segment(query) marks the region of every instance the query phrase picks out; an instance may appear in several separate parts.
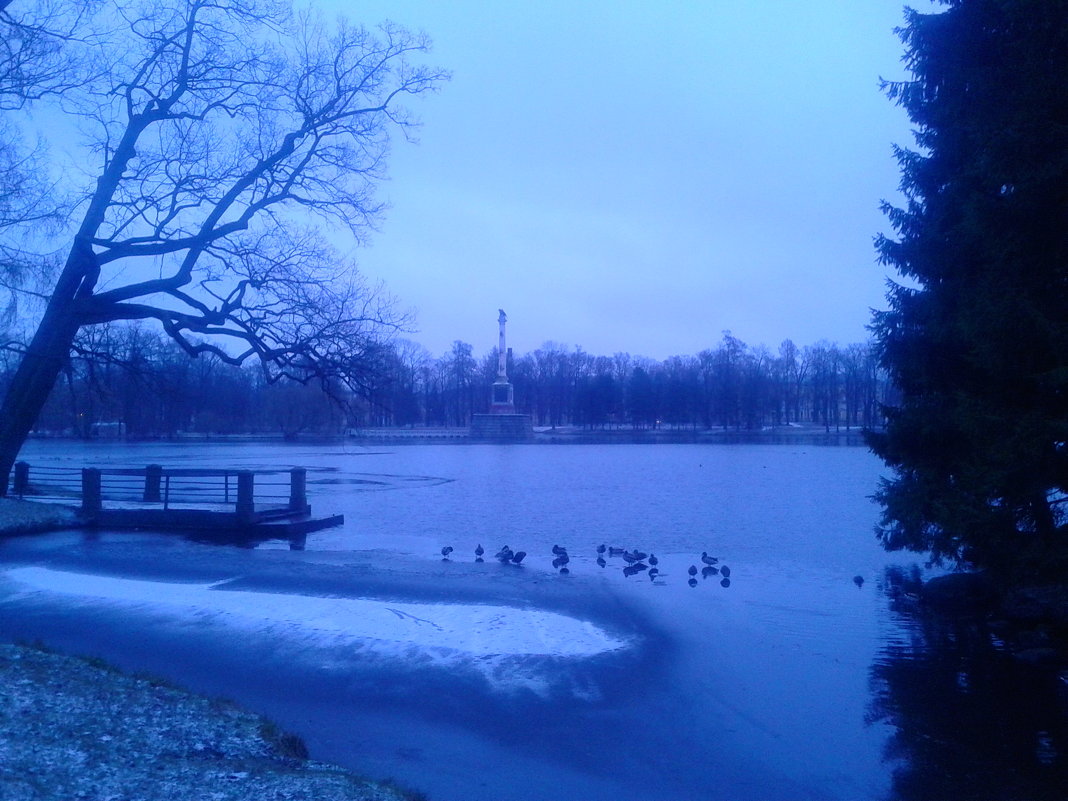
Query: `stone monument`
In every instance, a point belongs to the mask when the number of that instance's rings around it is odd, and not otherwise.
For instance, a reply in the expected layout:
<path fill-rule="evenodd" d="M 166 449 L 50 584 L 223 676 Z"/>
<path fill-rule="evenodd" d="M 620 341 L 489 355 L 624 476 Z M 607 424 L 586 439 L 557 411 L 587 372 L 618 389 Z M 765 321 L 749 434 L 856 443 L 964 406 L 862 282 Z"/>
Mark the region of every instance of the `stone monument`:
<path fill-rule="evenodd" d="M 507 317 L 503 309 L 499 309 L 499 315 L 498 319 L 499 327 L 498 369 L 497 376 L 491 390 L 490 414 L 515 414 L 514 391 L 507 377 L 507 356 L 505 326 L 507 321 Z"/>
<path fill-rule="evenodd" d="M 505 328 L 507 317 L 503 309 L 499 309 L 498 323 L 499 327 L 498 366 L 497 377 L 491 388 L 489 414 L 473 414 L 469 435 L 473 438 L 499 440 L 515 440 L 529 438 L 533 433 L 530 415 L 515 413 L 514 390 L 507 377 L 507 353 Z"/>

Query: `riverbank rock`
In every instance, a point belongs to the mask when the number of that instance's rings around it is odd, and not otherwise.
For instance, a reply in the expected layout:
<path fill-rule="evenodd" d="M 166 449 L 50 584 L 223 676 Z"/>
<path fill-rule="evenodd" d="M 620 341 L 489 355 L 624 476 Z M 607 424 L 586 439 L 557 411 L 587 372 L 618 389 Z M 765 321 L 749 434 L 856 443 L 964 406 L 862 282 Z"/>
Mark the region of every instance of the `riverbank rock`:
<path fill-rule="evenodd" d="M 269 721 L 222 701 L 205 699 L 160 681 L 126 675 L 103 664 L 28 647 L 0 644 L 0 797 L 6 801 L 68 801 L 72 799 L 202 799 L 206 801 L 282 801 L 286 799 L 315 799 L 319 801 L 405 801 L 417 797 L 364 779 L 335 766 L 307 760 L 302 741 L 275 728 Z"/>
<path fill-rule="evenodd" d="M 949 615 L 984 616 L 993 611 L 998 601 L 998 597 L 993 581 L 984 573 L 952 573 L 930 579 L 924 583 L 920 594 L 922 602 L 928 607 L 940 613 Z"/>

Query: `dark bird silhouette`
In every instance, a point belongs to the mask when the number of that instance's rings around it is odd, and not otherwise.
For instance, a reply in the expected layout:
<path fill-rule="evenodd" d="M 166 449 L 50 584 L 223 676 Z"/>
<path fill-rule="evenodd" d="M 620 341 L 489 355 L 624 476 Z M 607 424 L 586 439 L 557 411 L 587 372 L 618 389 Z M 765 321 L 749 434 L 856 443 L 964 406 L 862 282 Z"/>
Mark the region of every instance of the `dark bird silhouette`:
<path fill-rule="evenodd" d="M 711 576 L 718 574 L 718 570 L 715 566 L 707 565 L 701 570 L 702 578 L 706 579 Z"/>
<path fill-rule="evenodd" d="M 625 549 L 613 546 L 610 546 L 608 552 L 610 557 L 619 556 L 624 553 Z"/>
<path fill-rule="evenodd" d="M 622 557 L 627 563 L 632 564 L 635 562 L 639 561 L 635 555 L 629 551 L 623 551 Z"/>
<path fill-rule="evenodd" d="M 698 582 L 695 578 L 691 577 L 688 581 L 688 583 L 691 588 L 696 587 L 698 586 Z"/>
<path fill-rule="evenodd" d="M 562 547 L 558 545 L 554 544 L 552 548 L 552 553 L 557 556 L 566 555 L 567 553 L 566 548 Z"/>
<path fill-rule="evenodd" d="M 603 555 L 606 551 L 607 550 L 607 546 L 606 545 L 602 543 L 601 545 L 597 546 L 596 550 L 599 555 Z"/>
<path fill-rule="evenodd" d="M 516 552 L 512 555 L 511 560 L 514 564 L 519 565 L 527 555 L 525 551 L 520 550 Z"/>
<path fill-rule="evenodd" d="M 731 569 L 725 565 L 720 568 L 720 572 L 724 578 L 729 578 L 731 574 Z"/>
<path fill-rule="evenodd" d="M 659 561 L 655 554 L 650 553 L 648 559 L 649 564 L 654 567 L 658 565 Z"/>
<path fill-rule="evenodd" d="M 506 544 L 495 556 L 495 558 L 502 562 L 509 562 L 513 555 L 513 551 Z"/>
<path fill-rule="evenodd" d="M 688 572 L 691 578 L 696 576 L 698 572 L 696 565 L 692 565 L 688 568 Z"/>
<path fill-rule="evenodd" d="M 559 568 L 566 565 L 570 562 L 568 555 L 565 553 L 553 560 L 552 565 L 555 568 Z"/>
<path fill-rule="evenodd" d="M 598 566 L 603 568 L 606 567 L 606 560 L 602 557 L 599 556 L 596 561 L 598 565 Z"/>
<path fill-rule="evenodd" d="M 721 578 L 720 585 L 725 588 L 730 588 L 731 584 L 730 578 Z"/>
<path fill-rule="evenodd" d="M 444 560 L 448 560 L 450 555 L 454 549 L 452 546 L 445 546 L 441 549 L 441 553 Z"/>
<path fill-rule="evenodd" d="M 853 576 L 853 583 L 859 588 L 863 587 L 864 582 L 864 578 L 860 575 Z"/>
<path fill-rule="evenodd" d="M 485 551 L 481 544 L 478 544 L 474 552 L 476 557 L 476 560 L 481 561 Z"/>
<path fill-rule="evenodd" d="M 718 563 L 718 558 L 709 556 L 704 550 L 701 555 L 701 561 L 705 564 L 710 566 Z"/>

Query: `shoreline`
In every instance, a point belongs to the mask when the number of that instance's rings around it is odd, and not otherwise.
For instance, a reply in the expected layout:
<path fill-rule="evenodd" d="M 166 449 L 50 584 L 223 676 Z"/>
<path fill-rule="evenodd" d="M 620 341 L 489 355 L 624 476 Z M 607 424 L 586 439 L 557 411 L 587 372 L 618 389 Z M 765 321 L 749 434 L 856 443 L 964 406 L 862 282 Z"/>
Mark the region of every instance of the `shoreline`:
<path fill-rule="evenodd" d="M 97 438 L 86 440 L 77 437 L 31 434 L 27 441 L 40 442 L 88 442 L 120 445 L 145 443 L 204 444 L 243 443 L 308 444 L 340 444 L 344 443 L 401 445 L 406 444 L 518 444 L 522 445 L 563 444 L 758 444 L 781 445 L 841 445 L 865 447 L 862 427 L 828 429 L 821 425 L 805 424 L 787 424 L 747 430 L 718 428 L 704 429 L 665 427 L 635 428 L 628 425 L 609 428 L 588 428 L 580 426 L 536 426 L 531 436 L 524 438 L 474 438 L 466 427 L 391 427 L 356 429 L 346 433 L 303 433 L 287 436 L 280 433 L 252 433 L 232 434 L 183 432 L 172 436 L 137 438 Z"/>
<path fill-rule="evenodd" d="M 13 800 L 62 801 L 73 798 L 182 798 L 195 788 L 210 788 L 213 801 L 314 798 L 318 801 L 417 801 L 426 797 L 385 783 L 371 781 L 339 767 L 310 759 L 301 738 L 281 731 L 265 718 L 226 701 L 208 699 L 156 678 L 126 674 L 99 660 L 61 654 L 38 645 L 0 644 L 0 783 L 0 797 Z"/>
<path fill-rule="evenodd" d="M 300 737 L 280 731 L 270 720 L 227 701 L 209 699 L 157 678 L 127 674 L 101 660 L 61 654 L 42 644 L 0 643 L 0 797 L 14 801 L 66 801 L 71 798 L 182 798 L 194 787 L 212 787 L 212 801 L 314 798 L 318 801 L 418 801 L 426 796 L 385 782 L 374 782 L 342 767 L 308 759 L 307 749 Z M 0 498 L 0 539 L 78 526 L 77 513 L 66 507 Z"/>

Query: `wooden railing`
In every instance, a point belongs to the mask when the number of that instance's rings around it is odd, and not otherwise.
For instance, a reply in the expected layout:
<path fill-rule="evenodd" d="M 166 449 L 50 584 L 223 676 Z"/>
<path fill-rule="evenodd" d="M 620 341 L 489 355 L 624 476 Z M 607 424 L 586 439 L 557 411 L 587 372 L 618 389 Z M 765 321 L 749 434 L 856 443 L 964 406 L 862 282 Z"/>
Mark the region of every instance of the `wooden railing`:
<path fill-rule="evenodd" d="M 291 514 L 302 513 L 308 509 L 305 468 L 293 468 L 288 471 L 184 468 L 166 469 L 159 465 L 149 465 L 144 468 L 69 468 L 49 466 L 35 466 L 22 461 L 15 463 L 10 495 L 17 497 L 79 506 L 84 514 L 93 515 L 101 511 L 106 504 L 168 509 L 231 507 L 241 520 L 275 512 Z"/>

